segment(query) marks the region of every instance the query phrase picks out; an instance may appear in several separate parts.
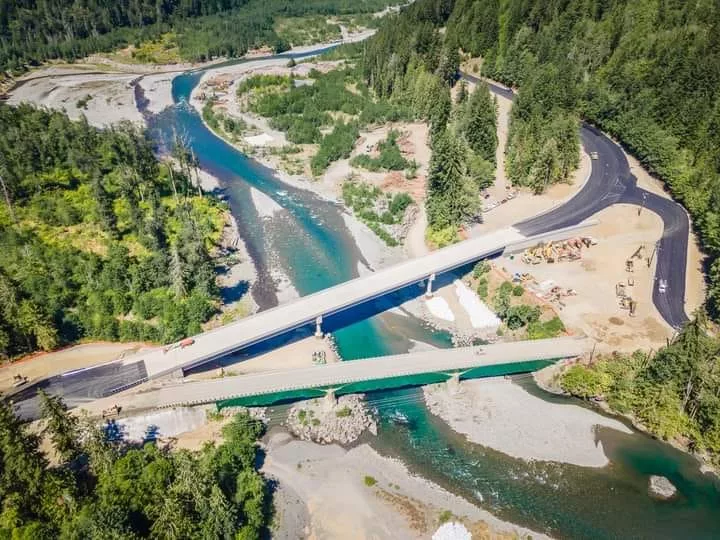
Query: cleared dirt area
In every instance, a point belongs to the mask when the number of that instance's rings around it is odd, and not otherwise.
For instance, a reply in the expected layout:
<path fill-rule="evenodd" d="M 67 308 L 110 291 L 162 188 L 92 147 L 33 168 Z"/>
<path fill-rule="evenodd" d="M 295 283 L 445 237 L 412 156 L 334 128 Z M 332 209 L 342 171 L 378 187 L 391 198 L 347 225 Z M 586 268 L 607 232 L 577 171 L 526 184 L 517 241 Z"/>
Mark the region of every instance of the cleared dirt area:
<path fill-rule="evenodd" d="M 663 320 L 652 302 L 652 291 L 654 283 L 655 257 L 649 267 L 646 260 L 652 255 L 655 244 L 662 234 L 662 222 L 659 217 L 647 210 L 638 215 L 637 206 L 617 205 L 596 214 L 599 224 L 585 232 L 598 240 L 598 244 L 584 250 L 582 259 L 571 262 L 528 264 L 521 261 L 520 255 L 505 257 L 499 263 L 512 273 L 530 273 L 539 284 L 551 280 L 558 286 L 576 291 L 576 295 L 561 298 L 564 305 L 558 305 L 562 320 L 569 329 L 586 334 L 598 342 L 598 350 L 603 352 L 658 348 L 674 332 Z M 627 292 L 638 304 L 635 316 L 631 317 L 628 310 L 620 308 L 616 293 L 617 283 L 623 283 Z M 626 272 L 625 263 L 642 246 L 641 258 L 634 258 L 633 273 Z"/>

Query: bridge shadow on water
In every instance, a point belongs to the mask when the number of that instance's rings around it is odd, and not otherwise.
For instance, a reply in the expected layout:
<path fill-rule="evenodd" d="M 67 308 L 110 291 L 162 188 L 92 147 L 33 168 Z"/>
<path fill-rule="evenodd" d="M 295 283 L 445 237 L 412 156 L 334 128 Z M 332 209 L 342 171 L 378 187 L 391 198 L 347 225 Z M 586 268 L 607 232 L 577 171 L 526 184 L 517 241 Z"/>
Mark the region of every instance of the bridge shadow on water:
<path fill-rule="evenodd" d="M 404 316 L 413 317 L 413 315 L 401 306 L 405 303 L 418 298 L 424 295 L 426 291 L 426 279 L 409 285 L 397 290 L 363 302 L 328 316 L 323 317 L 322 327 L 323 333 L 331 333 L 337 330 L 348 327 L 381 314 L 390 310 L 402 310 Z M 266 340 L 262 342 L 188 370 L 186 374 L 195 374 L 232 366 L 242 369 L 241 362 L 261 355 L 283 346 L 291 344 L 311 336 L 315 333 L 315 321 Z M 449 285 L 472 270 L 475 262 L 456 269 L 437 275 L 432 287 L 433 291 Z M 417 324 L 426 324 L 419 320 Z"/>

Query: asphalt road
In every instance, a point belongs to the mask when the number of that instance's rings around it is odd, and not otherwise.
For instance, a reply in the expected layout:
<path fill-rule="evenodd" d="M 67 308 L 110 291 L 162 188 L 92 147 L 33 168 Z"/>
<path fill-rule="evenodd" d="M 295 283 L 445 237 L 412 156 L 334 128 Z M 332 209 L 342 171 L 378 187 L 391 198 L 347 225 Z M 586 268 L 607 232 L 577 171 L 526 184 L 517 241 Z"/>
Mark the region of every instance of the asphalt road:
<path fill-rule="evenodd" d="M 15 409 L 21 418 L 28 419 L 34 419 L 40 416 L 39 400 L 36 393 L 41 389 L 51 394 L 61 396 L 68 407 L 73 408 L 109 395 L 110 391 L 128 384 L 144 380 L 147 376 L 144 362 L 125 363 L 120 360 L 101 365 L 69 372 L 48 378 L 33 384 L 11 395 L 10 399 L 15 403 Z"/>
<path fill-rule="evenodd" d="M 685 293 L 689 227 L 689 219 L 686 211 L 680 204 L 638 187 L 636 178 L 631 172 L 625 155 L 619 146 L 600 131 L 589 125 L 583 124 L 580 131 L 583 146 L 588 154 L 596 152 L 599 159 L 593 160 L 591 175 L 582 189 L 569 201 L 547 212 L 516 224 L 516 228 L 527 237 L 580 223 L 600 211 L 614 204 L 637 204 L 639 211 L 652 211 L 662 219 L 664 225 L 663 234 L 657 245 L 657 261 L 653 291 L 653 302 L 664 320 L 673 328 L 680 329 L 688 319 L 685 310 Z M 489 84 L 490 90 L 494 93 L 513 100 L 515 95 L 511 90 L 494 84 Z M 472 82 L 479 82 L 478 78 L 464 73 L 463 77 Z M 666 280 L 665 292 L 660 292 L 660 280 Z"/>

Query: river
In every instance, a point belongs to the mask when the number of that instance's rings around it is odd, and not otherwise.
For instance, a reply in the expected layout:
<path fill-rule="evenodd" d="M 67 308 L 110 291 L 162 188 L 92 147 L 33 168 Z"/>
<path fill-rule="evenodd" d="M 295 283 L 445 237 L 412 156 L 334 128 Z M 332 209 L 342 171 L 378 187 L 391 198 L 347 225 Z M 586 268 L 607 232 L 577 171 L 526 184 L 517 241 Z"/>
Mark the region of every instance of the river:
<path fill-rule="evenodd" d="M 377 407 L 381 420 L 379 435 L 367 441 L 383 454 L 401 459 L 411 470 L 484 507 L 500 517 L 559 538 L 720 538 L 720 490 L 715 478 L 700 473 L 697 463 L 689 456 L 641 434 L 625 435 L 608 429 L 599 434 L 612 465 L 596 469 L 542 462 L 528 463 L 469 442 L 427 411 L 418 388 L 372 393 L 368 399 Z M 252 292 L 261 310 L 277 304 L 276 279 L 282 274 L 302 296 L 358 276 L 361 266 L 368 266 L 343 220 L 340 207 L 309 192 L 283 184 L 266 168 L 253 161 L 207 130 L 196 111 L 188 105 L 189 95 L 203 73 L 195 70 L 174 78 L 172 88 L 175 105 L 149 119 L 150 132 L 159 144 L 170 140 L 174 129 L 185 136 L 203 168 L 218 178 L 258 272 L 258 282 Z M 409 351 L 416 341 L 442 347 L 451 346 L 447 334 L 433 331 L 418 319 L 393 312 L 377 313 L 376 306 L 369 304 L 327 322 L 344 360 Z M 653 501 L 646 493 L 650 474 L 666 475 L 679 489 L 681 495 L 668 502 Z M 270 222 L 261 219 L 250 197 L 251 188 L 259 189 L 285 209 Z M 529 379 L 517 381 L 548 400 L 569 400 L 541 394 Z M 397 423 L 399 417 L 407 418 L 407 422 Z"/>

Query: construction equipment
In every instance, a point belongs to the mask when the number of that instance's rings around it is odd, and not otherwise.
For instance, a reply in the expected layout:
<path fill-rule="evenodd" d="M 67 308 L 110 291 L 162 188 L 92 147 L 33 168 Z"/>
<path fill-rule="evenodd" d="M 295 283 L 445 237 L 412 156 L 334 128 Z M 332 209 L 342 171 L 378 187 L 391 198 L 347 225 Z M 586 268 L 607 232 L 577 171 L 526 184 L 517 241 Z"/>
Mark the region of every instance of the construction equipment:
<path fill-rule="evenodd" d="M 163 349 L 163 353 L 165 354 L 170 351 L 176 349 L 183 349 L 192 345 L 196 342 L 193 338 L 186 338 L 176 343 L 169 345 Z"/>
<path fill-rule="evenodd" d="M 625 309 L 629 310 L 629 315 L 634 317 L 636 310 L 637 302 L 628 296 L 625 296 L 620 298 L 619 304 L 621 309 Z"/>
<path fill-rule="evenodd" d="M 582 258 L 582 249 L 597 244 L 597 241 L 591 237 L 574 237 L 564 241 L 541 243 L 525 250 L 522 259 L 526 264 L 538 264 L 544 260 L 549 263 L 568 261 L 574 261 Z"/>
<path fill-rule="evenodd" d="M 630 259 L 642 259 L 642 254 L 644 249 L 644 245 L 640 245 L 637 249 L 632 255 Z"/>
<path fill-rule="evenodd" d="M 616 295 L 618 298 L 622 298 L 626 297 L 626 293 L 625 284 L 621 282 L 620 282 L 616 284 Z"/>

